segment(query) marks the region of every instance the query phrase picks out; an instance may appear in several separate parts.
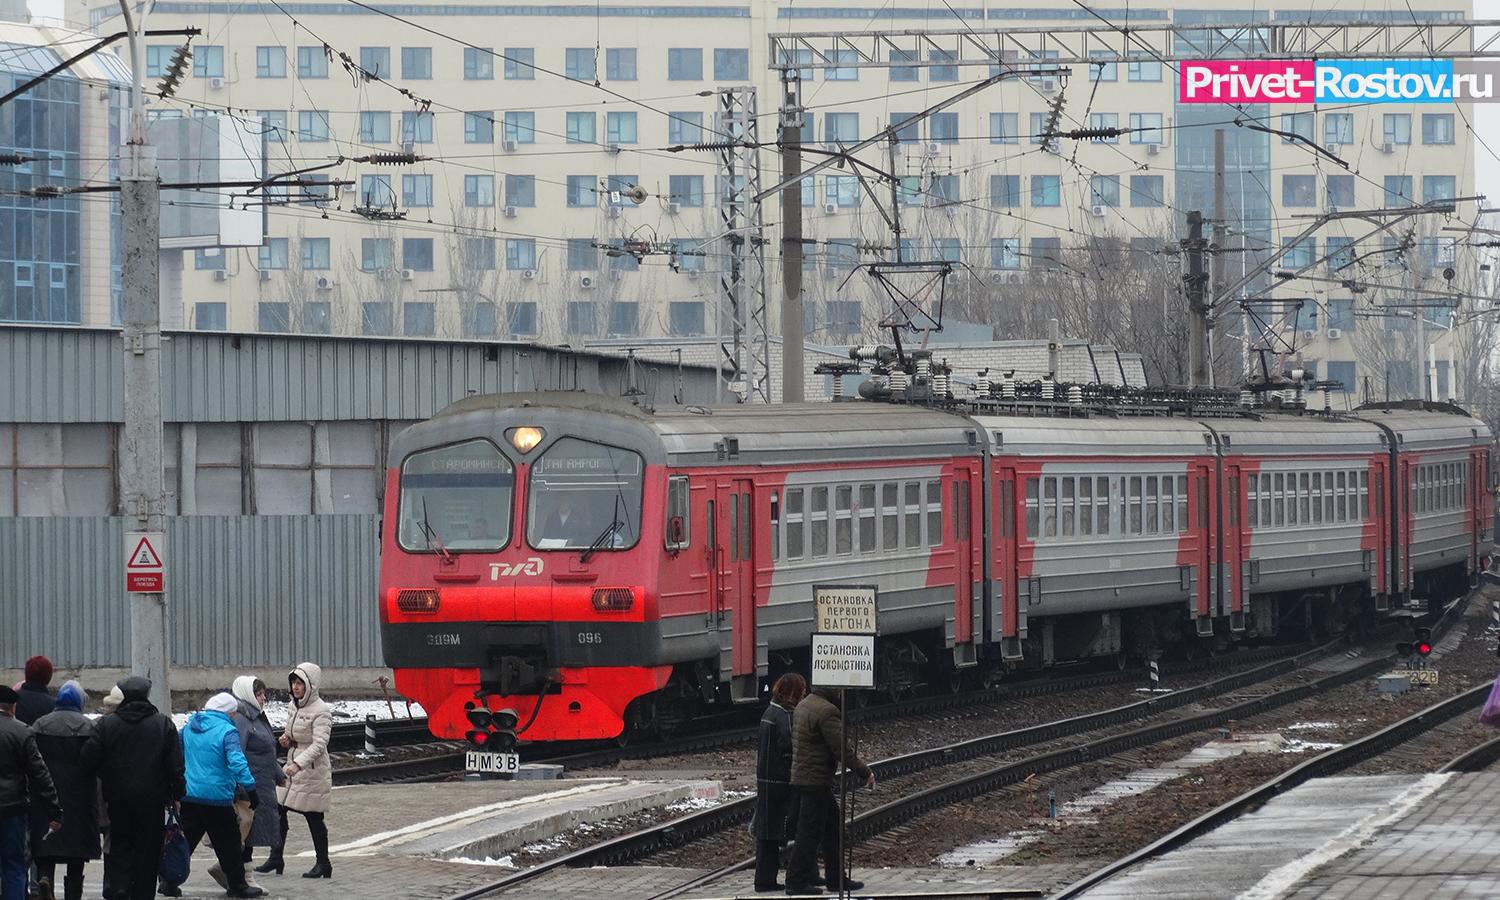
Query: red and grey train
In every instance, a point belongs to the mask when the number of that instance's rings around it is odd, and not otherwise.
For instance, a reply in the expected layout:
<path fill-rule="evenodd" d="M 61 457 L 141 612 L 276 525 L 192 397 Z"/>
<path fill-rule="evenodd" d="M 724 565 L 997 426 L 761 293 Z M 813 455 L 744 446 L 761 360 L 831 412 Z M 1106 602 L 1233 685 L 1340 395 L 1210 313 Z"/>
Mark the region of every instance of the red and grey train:
<path fill-rule="evenodd" d="M 1374 405 L 1346 415 L 1266 411 L 1196 415 L 1041 414 L 1018 405 L 944 409 L 876 402 L 647 410 L 613 398 L 573 393 L 473 396 L 404 431 L 393 444 L 387 478 L 380 584 L 382 643 L 400 692 L 424 705 L 436 736 L 463 737 L 466 704 L 516 711 L 524 741 L 616 738 L 639 729 L 668 730 L 709 706 L 759 700 L 768 678 L 807 664 L 814 584 L 858 583 L 879 588 L 879 685 L 895 694 L 921 683 L 989 679 L 1009 669 L 1103 656 L 1147 655 L 1177 641 L 1193 646 L 1273 635 L 1288 628 L 1333 628 L 1404 605 L 1410 598 L 1457 593 L 1476 576 L 1490 538 L 1489 429 L 1455 407 L 1431 404 Z"/>

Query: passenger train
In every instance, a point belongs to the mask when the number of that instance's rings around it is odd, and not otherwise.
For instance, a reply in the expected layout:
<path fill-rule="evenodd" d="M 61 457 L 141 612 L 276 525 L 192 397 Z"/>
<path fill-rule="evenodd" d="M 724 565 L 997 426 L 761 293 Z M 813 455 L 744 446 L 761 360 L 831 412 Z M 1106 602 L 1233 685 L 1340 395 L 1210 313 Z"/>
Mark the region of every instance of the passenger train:
<path fill-rule="evenodd" d="M 1406 605 L 1411 598 L 1453 596 L 1476 577 L 1490 542 L 1489 429 L 1454 406 L 1420 403 L 1371 405 L 1348 414 L 1299 410 L 1119 410 L 1065 403 L 990 402 L 925 406 L 881 401 L 649 410 L 601 395 L 558 393 L 471 396 L 401 433 L 392 445 L 385 493 L 379 599 L 384 652 L 401 693 L 422 703 L 436 736 L 463 737 L 467 706 L 515 710 L 523 741 L 603 739 L 670 730 L 708 708 L 759 700 L 767 682 L 787 670 L 807 670 L 815 584 L 863 584 L 878 588 L 877 686 L 896 695 L 920 685 L 990 681 L 1008 671 L 1094 657 L 1145 658 L 1176 646 L 1199 649 L 1282 634 L 1328 632 Z"/>

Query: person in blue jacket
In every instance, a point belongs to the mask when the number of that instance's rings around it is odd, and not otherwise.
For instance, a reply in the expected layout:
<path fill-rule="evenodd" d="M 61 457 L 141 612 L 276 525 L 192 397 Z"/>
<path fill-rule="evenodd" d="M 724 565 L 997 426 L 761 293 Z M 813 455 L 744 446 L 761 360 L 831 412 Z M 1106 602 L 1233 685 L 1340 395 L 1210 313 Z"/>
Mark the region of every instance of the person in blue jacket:
<path fill-rule="evenodd" d="M 203 711 L 193 715 L 181 731 L 186 775 L 186 792 L 181 804 L 180 820 L 191 853 L 206 833 L 212 842 L 219 864 L 228 884 L 228 897 L 249 898 L 264 896 L 263 890 L 247 882 L 241 851 L 242 845 L 238 822 L 233 806 L 237 793 L 248 798 L 252 809 L 259 805 L 256 783 L 243 752 L 238 731 L 231 717 L 240 704 L 230 693 L 219 693 L 210 698 Z"/>

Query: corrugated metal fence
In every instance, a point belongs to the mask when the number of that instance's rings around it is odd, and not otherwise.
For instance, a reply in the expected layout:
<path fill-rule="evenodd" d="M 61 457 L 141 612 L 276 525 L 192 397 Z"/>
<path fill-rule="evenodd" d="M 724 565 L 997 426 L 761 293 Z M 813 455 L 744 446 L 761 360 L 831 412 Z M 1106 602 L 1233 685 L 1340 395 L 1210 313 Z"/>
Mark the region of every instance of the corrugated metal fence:
<path fill-rule="evenodd" d="M 172 663 L 189 666 L 282 666 L 307 658 L 328 666 L 381 666 L 376 599 L 378 548 L 374 515 L 320 515 L 316 516 L 200 516 L 171 518 L 168 528 L 168 593 Z M 43 652 L 61 667 L 129 667 L 128 606 L 123 590 L 124 518 L 0 518 L 0 669 L 18 669 L 28 656 Z"/>

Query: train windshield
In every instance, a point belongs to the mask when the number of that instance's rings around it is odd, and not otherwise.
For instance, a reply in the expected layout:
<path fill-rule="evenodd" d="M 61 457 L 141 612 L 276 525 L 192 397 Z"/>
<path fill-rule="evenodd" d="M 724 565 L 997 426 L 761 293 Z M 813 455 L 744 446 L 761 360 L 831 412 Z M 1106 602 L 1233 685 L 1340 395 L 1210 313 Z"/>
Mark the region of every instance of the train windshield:
<path fill-rule="evenodd" d="M 531 467 L 527 534 L 531 546 L 537 549 L 626 549 L 638 542 L 642 503 L 642 458 L 635 452 L 573 438 L 560 438 Z"/>
<path fill-rule="evenodd" d="M 496 551 L 504 547 L 509 537 L 514 489 L 513 464 L 488 440 L 474 440 L 409 455 L 401 469 L 398 538 L 401 548 L 412 551 Z"/>

